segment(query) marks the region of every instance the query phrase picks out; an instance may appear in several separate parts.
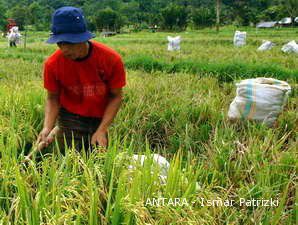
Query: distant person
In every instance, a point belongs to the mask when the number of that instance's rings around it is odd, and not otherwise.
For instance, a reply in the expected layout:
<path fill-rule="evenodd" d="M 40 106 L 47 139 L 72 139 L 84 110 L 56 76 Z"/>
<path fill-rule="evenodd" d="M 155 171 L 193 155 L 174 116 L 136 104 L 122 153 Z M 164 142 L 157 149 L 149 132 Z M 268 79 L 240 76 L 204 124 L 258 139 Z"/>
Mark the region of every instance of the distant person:
<path fill-rule="evenodd" d="M 122 101 L 123 96 L 122 89 L 126 84 L 125 71 L 122 59 L 118 53 L 110 48 L 101 43 L 89 40 L 95 36 L 86 29 L 86 23 L 81 9 L 73 7 L 63 7 L 56 10 L 52 17 L 52 33 L 47 42 L 51 44 L 57 44 L 58 48 L 44 63 L 44 87 L 47 91 L 47 97 L 45 105 L 45 115 L 43 128 L 39 135 L 38 140 L 39 143 L 43 142 L 47 147 L 54 139 L 47 137 L 55 125 L 57 119 L 59 129 L 57 136 L 58 143 L 62 151 L 64 146 L 64 137 L 68 146 L 71 147 L 73 139 L 77 151 L 83 148 L 92 150 L 92 146 L 96 145 L 105 149 L 108 144 L 108 129 L 119 109 Z"/>
<path fill-rule="evenodd" d="M 21 34 L 20 34 L 17 26 L 12 27 L 9 31 L 9 32 L 7 36 L 10 48 L 11 47 L 16 47 L 20 40 Z"/>

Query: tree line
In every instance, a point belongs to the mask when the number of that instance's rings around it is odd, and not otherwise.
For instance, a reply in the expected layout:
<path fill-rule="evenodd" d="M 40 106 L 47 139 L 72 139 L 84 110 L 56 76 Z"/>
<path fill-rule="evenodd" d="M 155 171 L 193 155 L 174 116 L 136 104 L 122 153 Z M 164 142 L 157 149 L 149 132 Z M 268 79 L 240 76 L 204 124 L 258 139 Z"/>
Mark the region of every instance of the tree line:
<path fill-rule="evenodd" d="M 51 16 L 54 10 L 62 6 L 74 6 L 82 8 L 88 21 L 88 28 L 92 30 L 103 30 L 118 31 L 124 27 L 130 27 L 135 30 L 151 27 L 156 27 L 166 30 L 183 30 L 189 27 L 195 29 L 213 26 L 217 23 L 221 25 L 233 24 L 236 25 L 250 25 L 255 24 L 260 21 L 276 21 L 286 17 L 298 17 L 298 0 L 35 0 L 0 0 L 0 26 L 4 29 L 7 22 L 6 18 L 14 18 L 21 30 L 26 26 L 36 30 L 49 30 L 51 20 Z M 219 20 L 215 19 L 220 15 Z"/>

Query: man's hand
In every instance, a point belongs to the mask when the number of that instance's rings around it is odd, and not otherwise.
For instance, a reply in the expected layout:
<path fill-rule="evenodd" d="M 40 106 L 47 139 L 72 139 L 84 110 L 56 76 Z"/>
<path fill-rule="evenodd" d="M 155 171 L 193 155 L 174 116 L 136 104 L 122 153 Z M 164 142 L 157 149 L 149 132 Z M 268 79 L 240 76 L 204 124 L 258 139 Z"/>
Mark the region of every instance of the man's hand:
<path fill-rule="evenodd" d="M 47 94 L 47 98 L 45 106 L 45 116 L 43 128 L 38 137 L 37 141 L 38 149 L 41 150 L 46 147 L 54 140 L 53 136 L 49 135 L 52 129 L 55 125 L 55 122 L 59 112 L 60 107 L 59 98 L 59 93 L 57 92 L 52 92 L 48 91 Z"/>
<path fill-rule="evenodd" d="M 50 143 L 47 142 L 49 142 L 48 138 L 47 138 L 49 134 L 51 131 L 51 129 L 47 128 L 43 128 L 41 132 L 39 134 L 37 141 L 38 144 L 43 142 L 47 145 L 46 146 Z"/>
<path fill-rule="evenodd" d="M 107 132 L 105 131 L 96 131 L 92 136 L 91 140 L 91 144 L 99 147 L 100 148 L 106 149 L 108 144 Z"/>
<path fill-rule="evenodd" d="M 122 88 L 114 88 L 116 89 L 111 89 L 109 95 L 109 101 L 104 114 L 101 122 L 97 130 L 92 136 L 91 140 L 91 144 L 96 146 L 101 150 L 106 150 L 108 143 L 108 138 L 107 131 L 109 126 L 116 115 L 118 111 L 122 101 Z"/>

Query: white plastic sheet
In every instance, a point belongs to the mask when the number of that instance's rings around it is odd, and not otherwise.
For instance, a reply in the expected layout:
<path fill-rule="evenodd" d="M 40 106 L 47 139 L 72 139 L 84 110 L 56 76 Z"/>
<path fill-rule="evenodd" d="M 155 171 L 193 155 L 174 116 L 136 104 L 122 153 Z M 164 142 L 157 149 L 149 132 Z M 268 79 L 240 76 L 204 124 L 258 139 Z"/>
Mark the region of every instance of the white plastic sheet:
<path fill-rule="evenodd" d="M 161 179 L 162 183 L 166 183 L 165 182 L 167 178 L 168 172 L 170 165 L 170 163 L 162 156 L 158 154 L 153 154 L 153 161 L 154 165 L 159 167 L 160 170 L 159 177 Z M 145 161 L 148 158 L 144 155 L 138 155 L 134 154 L 132 158 L 134 162 L 139 162 L 141 166 L 143 166 Z M 129 165 L 128 168 L 129 169 L 133 169 L 134 167 L 133 165 Z"/>
<path fill-rule="evenodd" d="M 269 126 L 272 126 L 283 109 L 284 105 L 291 90 L 291 88 L 288 83 L 278 80 L 271 78 L 258 78 L 254 79 L 249 79 L 243 80 L 236 84 L 237 88 L 237 95 L 231 104 L 229 110 L 228 115 L 229 119 L 235 120 L 236 119 L 244 119 L 253 120 L 264 123 Z"/>
<path fill-rule="evenodd" d="M 166 185 L 167 182 L 170 169 L 170 164 L 166 158 L 158 154 L 143 155 L 139 155 L 135 154 L 131 156 L 125 152 L 123 152 L 119 154 L 118 153 L 115 165 L 120 165 L 120 167 L 123 162 L 128 162 L 128 171 L 132 172 L 135 171 L 138 166 L 142 166 L 141 167 L 145 166 L 149 166 L 152 174 L 156 171 L 158 174 L 159 181 L 161 185 Z M 180 174 L 181 178 L 180 178 L 182 183 L 183 182 L 187 185 L 189 185 L 189 181 L 190 182 L 183 172 Z M 198 182 L 196 182 L 195 185 L 196 191 L 199 191 L 201 188 Z M 129 172 L 128 177 L 131 181 L 132 178 Z M 149 165 L 147 164 L 145 163 L 149 163 Z M 184 169 L 181 171 L 185 171 Z"/>

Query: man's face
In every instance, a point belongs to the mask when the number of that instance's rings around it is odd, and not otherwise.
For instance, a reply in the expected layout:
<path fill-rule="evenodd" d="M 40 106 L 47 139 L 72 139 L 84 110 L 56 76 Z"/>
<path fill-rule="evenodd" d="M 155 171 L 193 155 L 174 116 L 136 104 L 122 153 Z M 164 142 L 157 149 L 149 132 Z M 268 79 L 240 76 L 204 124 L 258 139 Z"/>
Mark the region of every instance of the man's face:
<path fill-rule="evenodd" d="M 62 52 L 65 57 L 71 59 L 71 60 L 75 60 L 82 57 L 82 52 L 83 54 L 84 50 L 85 43 L 72 43 L 64 42 L 60 42 L 56 44 Z"/>

